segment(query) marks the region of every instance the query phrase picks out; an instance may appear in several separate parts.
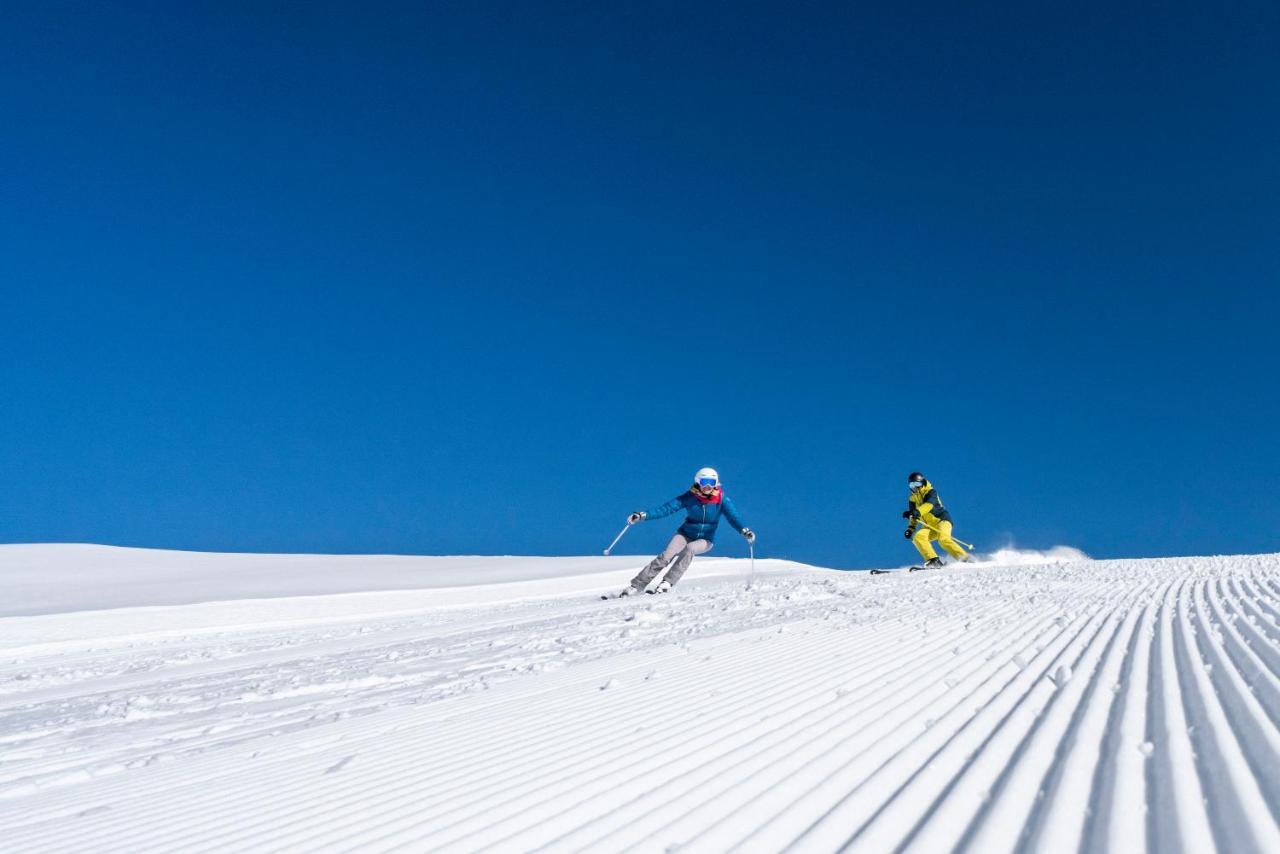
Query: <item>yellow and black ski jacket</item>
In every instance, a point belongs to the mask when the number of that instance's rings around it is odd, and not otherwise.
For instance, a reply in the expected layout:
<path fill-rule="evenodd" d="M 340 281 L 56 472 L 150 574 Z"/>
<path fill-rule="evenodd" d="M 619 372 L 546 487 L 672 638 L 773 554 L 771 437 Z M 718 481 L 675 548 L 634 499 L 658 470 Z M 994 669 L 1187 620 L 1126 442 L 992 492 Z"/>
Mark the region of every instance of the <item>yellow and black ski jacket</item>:
<path fill-rule="evenodd" d="M 935 528 L 941 521 L 952 522 L 951 516 L 946 509 L 932 484 L 927 480 L 920 489 L 910 493 L 908 500 L 908 510 L 913 514 L 909 524 L 913 529 L 919 520 L 928 525 Z"/>

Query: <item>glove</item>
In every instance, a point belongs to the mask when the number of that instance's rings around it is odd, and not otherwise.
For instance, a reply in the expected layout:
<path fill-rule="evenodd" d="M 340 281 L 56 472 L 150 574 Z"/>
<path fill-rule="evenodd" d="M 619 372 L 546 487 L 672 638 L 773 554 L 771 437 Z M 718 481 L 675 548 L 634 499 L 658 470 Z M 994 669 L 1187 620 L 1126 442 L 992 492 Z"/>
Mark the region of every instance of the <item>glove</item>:
<path fill-rule="evenodd" d="M 743 535 L 750 544 L 754 543 L 756 538 L 756 534 L 748 528 L 744 528 L 742 531 Z"/>
<path fill-rule="evenodd" d="M 902 518 L 907 519 L 914 519 L 919 517 L 919 513 L 916 509 L 905 510 L 902 514 Z"/>
<path fill-rule="evenodd" d="M 632 512 L 628 518 L 628 524 L 633 525 L 644 520 L 648 515 L 644 512 Z"/>
<path fill-rule="evenodd" d="M 902 514 L 902 518 L 906 519 L 910 519 L 912 515 L 912 510 L 905 510 Z"/>
<path fill-rule="evenodd" d="M 909 528 L 904 531 L 904 537 L 907 539 L 912 539 L 915 533 L 914 529 Z"/>

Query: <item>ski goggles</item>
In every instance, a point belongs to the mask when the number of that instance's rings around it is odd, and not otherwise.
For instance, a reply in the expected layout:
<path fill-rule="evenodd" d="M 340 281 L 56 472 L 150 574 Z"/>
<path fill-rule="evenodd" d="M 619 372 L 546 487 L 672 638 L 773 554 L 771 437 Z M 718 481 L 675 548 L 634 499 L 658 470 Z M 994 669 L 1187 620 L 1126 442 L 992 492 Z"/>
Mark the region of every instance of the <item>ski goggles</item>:
<path fill-rule="evenodd" d="M 718 481 L 716 478 L 704 477 L 698 479 L 697 486 L 702 489 L 714 488 L 718 485 Z"/>
<path fill-rule="evenodd" d="M 923 487 L 924 483 L 923 481 L 917 481 L 910 481 L 908 485 L 910 489 L 914 491 L 919 489 Z"/>

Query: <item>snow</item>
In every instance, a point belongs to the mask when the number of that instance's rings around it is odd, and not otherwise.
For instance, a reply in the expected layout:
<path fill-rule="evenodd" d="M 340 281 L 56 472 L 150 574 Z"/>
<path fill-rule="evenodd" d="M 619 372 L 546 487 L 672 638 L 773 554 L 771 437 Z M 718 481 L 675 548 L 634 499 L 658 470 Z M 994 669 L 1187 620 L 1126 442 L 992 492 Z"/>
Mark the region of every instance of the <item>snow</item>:
<path fill-rule="evenodd" d="M 645 560 L 637 557 L 527 558 L 195 554 L 86 546 L 0 546 L 0 837 L 5 851 L 529 851 L 919 850 L 1278 851 L 1280 839 L 1280 555 L 1094 561 L 1073 550 L 996 553 L 982 563 L 927 573 L 868 575 L 759 559 L 750 590 L 748 561 L 700 557 L 673 593 L 601 602 L 598 594 L 619 589 Z"/>

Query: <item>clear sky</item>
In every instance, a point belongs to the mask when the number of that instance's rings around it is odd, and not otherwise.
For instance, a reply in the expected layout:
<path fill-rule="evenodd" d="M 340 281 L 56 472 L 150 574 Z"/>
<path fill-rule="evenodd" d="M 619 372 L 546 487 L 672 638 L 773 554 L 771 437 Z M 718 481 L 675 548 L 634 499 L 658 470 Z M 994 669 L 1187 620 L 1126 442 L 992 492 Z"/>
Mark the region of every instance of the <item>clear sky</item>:
<path fill-rule="evenodd" d="M 7 7 L 0 52 L 0 541 L 75 541 L 206 550 L 541 554 L 598 553 L 632 512 L 683 492 L 698 466 L 715 465 L 766 554 L 845 568 L 907 562 L 916 556 L 901 535 L 906 473 L 920 468 L 937 483 L 963 537 L 984 546 L 1073 544 L 1098 557 L 1280 551 L 1277 317 L 1280 302 L 1280 5 L 1089 3 L 916 3 L 476 3 L 402 4 L 26 4 Z M 633 531 L 621 551 L 654 552 L 675 527 L 669 519 Z M 718 554 L 745 555 L 743 540 L 722 530 Z"/>

